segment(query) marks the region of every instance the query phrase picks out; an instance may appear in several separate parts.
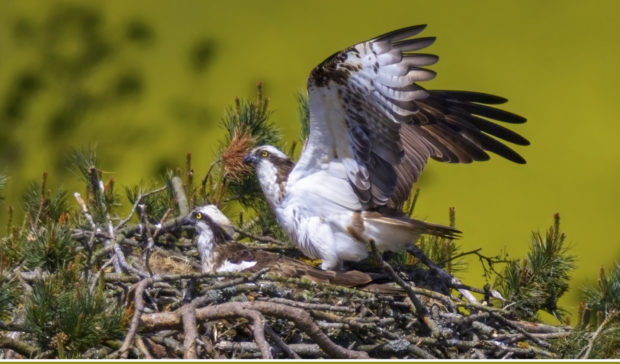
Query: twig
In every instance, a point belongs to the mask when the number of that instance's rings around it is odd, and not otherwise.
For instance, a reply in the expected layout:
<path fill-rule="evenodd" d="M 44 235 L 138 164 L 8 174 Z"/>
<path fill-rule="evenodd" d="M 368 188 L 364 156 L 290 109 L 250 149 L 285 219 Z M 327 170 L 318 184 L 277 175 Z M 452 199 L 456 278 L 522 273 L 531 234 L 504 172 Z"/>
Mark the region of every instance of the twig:
<path fill-rule="evenodd" d="M 112 262 L 118 262 L 119 266 L 132 273 L 142 278 L 150 277 L 150 274 L 141 271 L 135 268 L 128 264 L 118 242 L 115 241 L 113 244 L 113 248 L 116 259 Z"/>
<path fill-rule="evenodd" d="M 268 236 L 262 236 L 256 235 L 252 233 L 241 229 L 235 226 L 232 226 L 235 231 L 244 236 L 255 240 L 267 243 L 275 244 L 281 246 L 285 246 L 290 245 L 287 243 Z"/>
<path fill-rule="evenodd" d="M 122 346 L 118 351 L 111 354 L 110 356 L 113 357 L 120 355 L 120 357 L 126 359 L 128 351 L 139 326 L 141 317 L 144 310 L 144 301 L 143 296 L 145 289 L 149 286 L 153 284 L 153 280 L 150 278 L 146 278 L 141 281 L 136 285 L 134 295 L 134 307 L 135 311 L 131 321 L 129 329 Z"/>
<path fill-rule="evenodd" d="M 496 312 L 492 312 L 490 315 L 504 324 L 512 327 L 518 331 L 523 335 L 537 344 L 546 348 L 548 348 L 552 346 L 548 343 L 536 337 L 529 333 L 519 326 L 514 324 L 505 318 L 500 314 Z"/>
<path fill-rule="evenodd" d="M 569 326 L 563 327 L 558 327 L 545 324 L 537 322 L 533 322 L 512 320 L 508 320 L 512 325 L 516 325 L 522 328 L 530 333 L 552 333 L 571 332 L 573 329 Z"/>
<path fill-rule="evenodd" d="M 176 218 L 171 219 L 161 225 L 160 232 L 167 232 L 189 224 L 185 218 L 185 216 L 181 216 Z M 127 237 L 130 237 L 136 234 L 143 226 L 140 224 L 136 224 L 138 225 L 129 226 L 122 229 L 117 232 L 121 233 Z M 154 226 L 150 225 L 148 226 L 151 228 Z"/>
<path fill-rule="evenodd" d="M 242 342 L 220 341 L 214 346 L 218 349 L 223 351 L 232 352 L 238 350 L 245 352 L 252 352 L 257 353 L 258 349 L 257 345 L 253 342 Z M 325 357 L 325 354 L 318 345 L 314 344 L 290 344 L 286 345 L 297 355 L 302 355 L 305 357 L 311 357 L 320 358 Z"/>
<path fill-rule="evenodd" d="M 219 157 L 218 159 L 212 162 L 209 167 L 207 171 L 201 181 L 201 184 L 203 191 L 206 189 L 206 185 L 207 181 L 210 176 L 211 172 L 212 172 L 215 165 L 221 162 L 221 160 Z"/>
<path fill-rule="evenodd" d="M 383 344 L 359 345 L 359 349 L 371 353 L 375 353 L 390 354 L 390 355 L 403 353 L 410 353 L 420 358 L 425 359 L 438 359 L 427 351 L 413 344 L 409 340 L 401 339 L 397 339 Z"/>
<path fill-rule="evenodd" d="M 35 356 L 39 352 L 38 348 L 23 341 L 13 339 L 4 335 L 0 335 L 0 348 L 8 349 L 12 350 L 21 355 L 27 358 L 31 358 Z"/>
<path fill-rule="evenodd" d="M 0 321 L 0 330 L 5 331 L 22 332 L 31 333 L 32 329 L 21 325 L 19 324 L 11 323 L 7 323 Z"/>
<path fill-rule="evenodd" d="M 269 271 L 269 268 L 264 268 L 259 271 L 249 276 L 243 276 L 239 278 L 222 282 L 209 287 L 209 291 L 218 290 L 250 282 L 254 282 L 264 274 Z M 197 298 L 192 301 L 193 307 L 200 307 L 207 303 L 207 302 L 211 300 L 207 294 L 203 294 L 202 296 Z"/>
<path fill-rule="evenodd" d="M 578 355 L 579 359 L 588 359 L 590 355 L 592 349 L 596 340 L 604 328 L 618 313 L 617 311 L 611 311 L 607 316 L 603 322 L 599 325 L 597 329 L 592 335 L 585 349 L 585 353 Z"/>
<path fill-rule="evenodd" d="M 342 312 L 346 312 L 350 313 L 355 312 L 355 309 L 345 306 L 338 306 L 326 304 L 319 304 L 303 302 L 296 301 L 283 298 L 275 297 L 277 298 L 271 298 L 267 301 L 271 302 L 283 304 L 295 307 L 313 310 L 322 310 Z"/>
<path fill-rule="evenodd" d="M 80 207 L 82 215 L 86 218 L 90 225 L 92 229 L 92 233 L 87 243 L 83 244 L 89 253 L 88 256 L 89 261 L 90 261 L 92 249 L 93 249 L 93 245 L 95 238 L 96 233 L 97 234 L 98 230 L 93 218 L 88 209 L 86 204 L 79 193 L 75 191 L 74 196 L 77 202 Z"/>
<path fill-rule="evenodd" d="M 202 272 L 178 274 L 160 275 L 152 276 L 153 282 L 173 282 L 185 279 L 219 278 L 240 278 L 242 281 L 238 283 L 236 282 L 226 281 L 219 283 L 210 289 L 218 289 L 227 287 L 236 284 L 243 283 L 254 280 L 269 270 L 265 268 L 260 271 L 252 274 L 245 272 L 230 272 L 208 273 L 202 273 Z M 141 280 L 134 276 L 114 273 L 105 273 L 104 278 L 108 281 L 113 282 L 128 283 L 137 282 Z"/>
<path fill-rule="evenodd" d="M 415 314 L 418 318 L 431 332 L 434 337 L 437 337 L 441 335 L 436 323 L 431 319 L 425 306 L 421 302 L 412 289 L 410 285 L 405 282 L 398 276 L 389 263 L 385 262 L 379 254 L 375 244 L 373 240 L 370 240 L 369 242 L 373 256 L 394 282 L 403 288 L 412 302 L 415 308 Z"/>
<path fill-rule="evenodd" d="M 270 326 L 266 325 L 265 324 L 264 330 L 267 335 L 275 342 L 277 346 L 291 358 L 296 359 L 301 359 L 301 357 L 286 344 L 282 340 L 273 330 Z"/>
<path fill-rule="evenodd" d="M 92 279 L 92 282 L 90 288 L 89 286 L 89 291 L 94 294 L 95 288 L 96 288 L 101 275 L 107 267 L 111 265 L 113 261 L 114 257 L 112 257 L 112 258 L 105 262 L 100 268 Z"/>
<path fill-rule="evenodd" d="M 137 337 L 135 341 L 136 342 L 136 346 L 140 352 L 144 355 L 145 358 L 150 360 L 155 359 L 145 344 L 143 339 L 139 337 Z"/>
<path fill-rule="evenodd" d="M 474 303 L 478 303 L 478 301 L 472 293 L 465 289 L 460 287 L 462 284 L 458 279 L 447 272 L 440 267 L 429 259 L 426 255 L 421 249 L 414 245 L 407 246 L 407 251 L 414 255 L 418 259 L 424 264 L 429 267 L 431 271 L 437 274 L 440 279 L 441 279 L 450 287 L 456 288 L 468 301 Z"/>
<path fill-rule="evenodd" d="M 77 202 L 81 209 L 81 212 L 83 215 L 87 220 L 93 229 L 93 232 L 96 232 L 97 228 L 93 218 L 89 211 L 87 206 L 83 199 L 82 198 L 80 193 L 75 191 L 74 196 Z"/>
<path fill-rule="evenodd" d="M 189 206 L 188 202 L 183 186 L 183 182 L 181 178 L 177 176 L 174 176 L 171 181 L 176 198 L 179 209 L 179 213 L 183 216 L 189 214 Z"/>
<path fill-rule="evenodd" d="M 257 311 L 253 310 L 245 310 L 245 317 L 251 318 L 252 323 L 251 323 L 250 327 L 254 335 L 254 339 L 261 353 L 263 359 L 273 359 L 271 352 L 271 347 L 267 341 L 265 337 L 264 329 L 266 325 L 264 317 Z"/>
<path fill-rule="evenodd" d="M 152 277 L 153 273 L 149 262 L 151 253 L 154 246 L 154 241 L 153 236 L 149 227 L 147 218 L 146 213 L 146 207 L 143 205 L 139 205 L 140 212 L 139 217 L 141 225 L 145 225 L 143 231 L 146 237 L 146 243 L 143 248 L 142 257 L 145 266 L 150 276 Z"/>
<path fill-rule="evenodd" d="M 142 200 L 147 197 L 156 193 L 162 192 L 163 191 L 167 189 L 167 186 L 163 186 L 154 190 L 143 193 L 139 195 L 136 199 L 128 216 L 119 222 L 114 229 L 117 230 L 121 228 L 127 224 L 131 219 L 135 213 L 136 210 L 139 204 L 141 204 Z"/>

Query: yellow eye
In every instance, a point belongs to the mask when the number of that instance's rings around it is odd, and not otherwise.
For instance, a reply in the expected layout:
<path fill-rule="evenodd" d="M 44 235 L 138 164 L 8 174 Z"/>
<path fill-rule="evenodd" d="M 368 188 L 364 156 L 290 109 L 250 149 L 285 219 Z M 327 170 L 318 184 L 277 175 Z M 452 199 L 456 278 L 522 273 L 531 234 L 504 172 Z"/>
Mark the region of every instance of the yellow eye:
<path fill-rule="evenodd" d="M 195 215 L 195 219 L 197 220 L 201 220 L 203 216 L 202 213 L 198 212 Z"/>
<path fill-rule="evenodd" d="M 261 153 L 261 157 L 265 158 L 269 156 L 269 152 L 265 151 L 262 151 Z"/>

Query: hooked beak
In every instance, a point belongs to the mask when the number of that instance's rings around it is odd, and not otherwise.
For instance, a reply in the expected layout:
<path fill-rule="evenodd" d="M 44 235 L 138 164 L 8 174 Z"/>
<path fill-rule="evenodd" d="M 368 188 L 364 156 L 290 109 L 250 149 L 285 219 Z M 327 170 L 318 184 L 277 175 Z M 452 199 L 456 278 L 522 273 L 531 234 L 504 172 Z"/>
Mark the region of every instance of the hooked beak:
<path fill-rule="evenodd" d="M 254 156 L 250 154 L 247 154 L 243 160 L 243 163 L 247 165 L 255 165 L 257 162 L 257 158 Z"/>
<path fill-rule="evenodd" d="M 196 221 L 193 219 L 193 215 L 190 211 L 190 213 L 182 218 L 181 217 L 180 223 L 183 225 L 191 225 L 195 224 Z"/>

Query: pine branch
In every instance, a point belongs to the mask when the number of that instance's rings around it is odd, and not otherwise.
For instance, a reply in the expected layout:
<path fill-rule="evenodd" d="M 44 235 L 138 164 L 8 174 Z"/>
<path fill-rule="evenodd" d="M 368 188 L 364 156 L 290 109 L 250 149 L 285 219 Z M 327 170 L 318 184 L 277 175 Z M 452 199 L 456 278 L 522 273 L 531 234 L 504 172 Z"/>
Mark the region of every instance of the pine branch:
<path fill-rule="evenodd" d="M 7 181 L 8 183 L 8 178 L 6 175 L 0 174 L 0 200 L 1 202 L 4 198 L 4 197 L 1 193 L 6 185 Z"/>
<path fill-rule="evenodd" d="M 561 233 L 559 216 L 557 213 L 554 217 L 554 224 L 547 232 L 544 238 L 539 232 L 532 233 L 532 240 L 527 258 L 509 263 L 502 274 L 503 279 L 498 281 L 500 291 L 510 304 L 510 309 L 522 318 L 535 319 L 537 310 L 543 310 L 554 315 L 561 320 L 564 312 L 557 306 L 558 300 L 568 289 L 570 274 L 575 267 L 575 257 L 568 253 L 568 248 L 564 243 L 565 235 Z"/>
<path fill-rule="evenodd" d="M 304 93 L 301 92 L 297 94 L 298 108 L 298 116 L 300 123 L 300 128 L 299 139 L 303 144 L 309 136 L 310 124 L 310 116 L 308 100 L 308 96 Z"/>

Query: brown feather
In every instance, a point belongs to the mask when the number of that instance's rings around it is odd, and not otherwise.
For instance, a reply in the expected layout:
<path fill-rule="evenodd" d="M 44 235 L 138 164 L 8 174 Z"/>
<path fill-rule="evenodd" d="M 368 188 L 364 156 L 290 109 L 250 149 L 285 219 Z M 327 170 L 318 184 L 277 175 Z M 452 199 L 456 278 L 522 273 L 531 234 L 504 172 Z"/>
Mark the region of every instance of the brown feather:
<path fill-rule="evenodd" d="M 434 38 L 412 38 L 423 30 L 425 26 L 414 26 L 396 30 L 346 49 L 331 56 L 312 71 L 308 84 L 310 89 L 337 87 L 340 96 L 351 147 L 357 168 L 369 173 L 349 173 L 349 179 L 364 208 L 371 209 L 382 206 L 399 207 L 408 198 L 411 188 L 421 173 L 429 157 L 440 161 L 454 163 L 467 163 L 489 159 L 488 150 L 514 162 L 525 163 L 524 159 L 517 153 L 492 137 L 522 145 L 530 144 L 526 139 L 495 122 L 524 123 L 526 118 L 488 105 L 500 104 L 508 101 L 501 97 L 484 93 L 462 91 L 426 90 L 415 82 L 432 78 L 434 72 L 419 67 L 433 64 L 437 60 L 436 56 L 415 52 L 433 44 Z"/>

